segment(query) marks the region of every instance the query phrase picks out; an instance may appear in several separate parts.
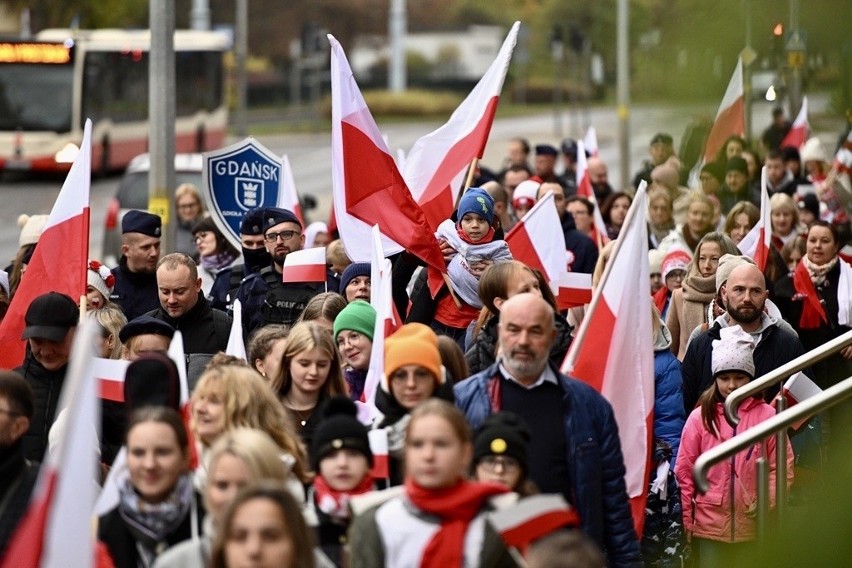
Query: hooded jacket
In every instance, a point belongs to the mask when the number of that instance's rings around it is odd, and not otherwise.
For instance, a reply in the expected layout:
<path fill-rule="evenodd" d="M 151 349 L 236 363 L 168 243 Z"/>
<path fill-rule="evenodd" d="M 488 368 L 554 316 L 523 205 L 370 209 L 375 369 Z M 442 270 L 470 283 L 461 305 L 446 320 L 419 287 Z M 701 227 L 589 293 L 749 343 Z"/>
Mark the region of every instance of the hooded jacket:
<path fill-rule="evenodd" d="M 684 407 L 687 412 L 692 412 L 702 392 L 713 384 L 713 376 L 711 368 L 712 350 L 712 341 L 720 338 L 719 329 L 729 326 L 726 313 L 717 318 L 709 329 L 696 336 L 689 344 L 682 365 Z M 804 354 L 804 348 L 796 336 L 780 327 L 778 321 L 763 313 L 759 332 L 760 336 L 753 353 L 755 365 L 755 377 L 759 377 Z M 768 401 L 778 392 L 780 386 L 776 385 L 765 390 L 765 396 Z"/>
<path fill-rule="evenodd" d="M 703 495 L 696 492 L 693 477 L 693 467 L 699 455 L 768 419 L 775 416 L 775 410 L 760 399 L 748 398 L 740 407 L 740 423 L 735 429 L 730 426 L 724 416 L 723 403 L 716 404 L 716 422 L 720 437 L 713 436 L 704 426 L 700 409 L 696 408 L 687 419 L 681 443 L 680 457 L 675 467 L 675 473 L 680 486 L 684 528 L 695 536 L 723 542 L 737 542 L 750 541 L 756 539 L 756 517 L 748 512 L 757 502 L 756 472 L 757 462 L 762 453 L 759 443 L 712 467 L 708 473 L 709 491 Z M 776 436 L 769 436 L 766 440 L 769 459 L 770 508 L 775 506 L 776 486 Z M 787 440 L 787 487 L 792 486 L 794 456 L 789 440 Z"/>
<path fill-rule="evenodd" d="M 667 443 L 672 449 L 671 463 L 673 467 L 676 462 L 680 440 L 686 417 L 683 405 L 681 364 L 672 353 L 670 349 L 671 341 L 671 334 L 665 324 L 661 323 L 661 327 L 655 337 L 654 354 L 655 392 L 654 415 L 654 437 Z"/>

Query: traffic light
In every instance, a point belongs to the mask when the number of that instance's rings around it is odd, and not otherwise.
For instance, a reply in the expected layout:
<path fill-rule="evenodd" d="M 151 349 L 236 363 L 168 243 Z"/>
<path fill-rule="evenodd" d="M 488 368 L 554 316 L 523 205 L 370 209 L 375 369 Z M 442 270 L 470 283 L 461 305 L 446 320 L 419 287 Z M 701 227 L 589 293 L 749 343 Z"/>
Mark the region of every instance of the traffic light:
<path fill-rule="evenodd" d="M 772 36 L 770 46 L 770 59 L 773 67 L 779 66 L 783 60 L 784 52 L 784 26 L 782 22 L 776 22 L 772 30 Z"/>

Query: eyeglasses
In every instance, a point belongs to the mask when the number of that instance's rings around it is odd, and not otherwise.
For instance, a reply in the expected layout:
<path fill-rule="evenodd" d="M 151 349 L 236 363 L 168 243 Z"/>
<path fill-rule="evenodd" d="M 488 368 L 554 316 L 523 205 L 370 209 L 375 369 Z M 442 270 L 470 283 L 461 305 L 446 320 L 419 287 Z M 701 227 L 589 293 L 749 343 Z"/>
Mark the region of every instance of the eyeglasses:
<path fill-rule="evenodd" d="M 265 240 L 270 243 L 276 242 L 279 238 L 284 241 L 290 240 L 298 234 L 301 234 L 297 231 L 291 230 L 287 230 L 276 233 L 274 232 L 267 233 L 263 236 Z"/>
<path fill-rule="evenodd" d="M 505 456 L 498 456 L 490 455 L 483 458 L 478 464 L 482 466 L 489 471 L 494 472 L 498 470 L 498 467 L 507 473 L 514 473 L 521 469 L 518 461 L 513 458 Z"/>
<path fill-rule="evenodd" d="M 205 231 L 201 231 L 201 232 L 196 233 L 194 240 L 197 243 L 203 241 L 210 233 Z"/>
<path fill-rule="evenodd" d="M 356 332 L 352 332 L 347 336 L 340 334 L 337 339 L 338 348 L 343 348 L 347 344 L 351 346 L 354 346 L 360 343 L 363 337 L 362 335 Z"/>

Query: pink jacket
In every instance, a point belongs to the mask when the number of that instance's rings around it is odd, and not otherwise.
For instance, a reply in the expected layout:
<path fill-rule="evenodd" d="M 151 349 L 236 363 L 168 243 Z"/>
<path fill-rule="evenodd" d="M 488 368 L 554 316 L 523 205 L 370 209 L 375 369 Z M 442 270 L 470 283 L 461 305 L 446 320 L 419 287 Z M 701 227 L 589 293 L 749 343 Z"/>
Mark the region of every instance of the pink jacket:
<path fill-rule="evenodd" d="M 708 475 L 710 490 L 703 495 L 697 494 L 693 479 L 693 466 L 699 455 L 740 433 L 775 415 L 775 409 L 759 399 L 749 398 L 740 407 L 741 421 L 735 431 L 724 418 L 722 403 L 717 405 L 717 421 L 720 438 L 713 436 L 702 424 L 700 408 L 696 408 L 688 417 L 683 432 L 675 472 L 681 492 L 684 528 L 697 537 L 726 542 L 738 542 L 754 540 L 756 536 L 756 517 L 746 513 L 750 507 L 755 511 L 757 496 L 757 461 L 762 450 L 759 443 L 712 467 Z M 775 449 L 775 436 L 770 436 L 767 444 L 770 468 L 770 507 L 774 509 L 776 468 Z M 793 480 L 793 451 L 788 439 L 787 444 L 787 485 L 789 490 Z"/>

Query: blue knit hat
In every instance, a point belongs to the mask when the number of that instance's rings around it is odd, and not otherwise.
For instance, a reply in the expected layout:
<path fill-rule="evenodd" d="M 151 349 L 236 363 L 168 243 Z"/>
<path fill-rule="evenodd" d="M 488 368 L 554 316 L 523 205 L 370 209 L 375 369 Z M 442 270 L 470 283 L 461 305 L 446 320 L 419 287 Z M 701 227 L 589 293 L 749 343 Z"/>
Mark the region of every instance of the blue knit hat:
<path fill-rule="evenodd" d="M 474 213 L 484 218 L 491 225 L 494 215 L 494 201 L 488 192 L 481 188 L 470 188 L 462 197 L 459 203 L 458 210 L 458 220 L 460 223 L 466 213 Z"/>
<path fill-rule="evenodd" d="M 350 281 L 359 276 L 371 276 L 371 263 L 351 263 L 344 271 L 340 279 L 339 293 L 345 297 L 345 291 Z"/>

